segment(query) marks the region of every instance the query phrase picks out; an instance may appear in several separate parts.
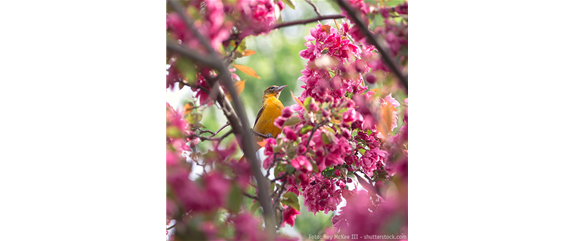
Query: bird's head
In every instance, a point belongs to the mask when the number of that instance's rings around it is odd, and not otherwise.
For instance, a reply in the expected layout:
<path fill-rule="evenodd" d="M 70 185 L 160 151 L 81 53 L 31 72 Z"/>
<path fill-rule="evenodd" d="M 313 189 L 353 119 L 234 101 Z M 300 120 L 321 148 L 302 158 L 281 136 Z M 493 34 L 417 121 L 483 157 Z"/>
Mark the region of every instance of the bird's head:
<path fill-rule="evenodd" d="M 281 92 L 287 85 L 281 86 L 272 85 L 265 90 L 263 95 L 263 99 L 265 99 L 269 97 L 273 97 L 278 98 Z"/>

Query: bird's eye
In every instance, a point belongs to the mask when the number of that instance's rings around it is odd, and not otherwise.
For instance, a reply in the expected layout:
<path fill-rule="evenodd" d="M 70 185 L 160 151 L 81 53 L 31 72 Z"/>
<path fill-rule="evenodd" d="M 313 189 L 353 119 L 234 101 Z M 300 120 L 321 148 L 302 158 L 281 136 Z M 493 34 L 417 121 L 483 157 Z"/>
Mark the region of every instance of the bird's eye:
<path fill-rule="evenodd" d="M 275 87 L 270 87 L 270 91 L 271 90 L 275 89 Z"/>

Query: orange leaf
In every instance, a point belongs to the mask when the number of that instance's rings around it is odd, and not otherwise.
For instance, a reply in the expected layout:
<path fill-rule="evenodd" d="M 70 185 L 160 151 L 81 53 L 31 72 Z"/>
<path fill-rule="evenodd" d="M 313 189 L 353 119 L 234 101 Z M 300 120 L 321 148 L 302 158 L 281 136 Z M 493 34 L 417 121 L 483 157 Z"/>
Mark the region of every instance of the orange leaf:
<path fill-rule="evenodd" d="M 396 114 L 396 109 L 391 103 L 387 102 L 385 102 L 382 106 L 380 110 L 379 122 L 377 126 L 378 131 L 383 135 L 385 139 L 387 138 L 389 133 L 392 129 L 393 123 L 393 119 Z"/>
<path fill-rule="evenodd" d="M 257 75 L 257 73 L 251 68 L 247 66 L 235 64 L 236 65 L 232 65 L 236 68 L 248 75 L 256 78 L 261 79 L 261 77 Z"/>
<path fill-rule="evenodd" d="M 331 26 L 327 25 L 322 25 L 321 28 L 323 31 L 327 33 L 327 35 L 330 35 Z"/>
<path fill-rule="evenodd" d="M 252 55 L 256 53 L 256 51 L 252 50 L 245 50 L 243 54 L 243 57 Z"/>
<path fill-rule="evenodd" d="M 305 110 L 304 104 L 292 93 L 294 92 L 291 92 L 292 98 Z"/>
<path fill-rule="evenodd" d="M 245 87 L 245 80 L 241 81 L 238 81 L 234 83 L 235 88 L 238 95 L 241 94 Z M 226 94 L 227 98 L 231 101 L 231 97 L 230 94 Z"/>
<path fill-rule="evenodd" d="M 261 147 L 265 147 L 266 141 L 267 140 L 264 140 L 256 143 Z"/>
<path fill-rule="evenodd" d="M 184 109 L 184 116 L 190 113 L 191 113 L 191 112 L 194 108 L 194 107 L 191 102 L 189 102 L 185 104 Z"/>

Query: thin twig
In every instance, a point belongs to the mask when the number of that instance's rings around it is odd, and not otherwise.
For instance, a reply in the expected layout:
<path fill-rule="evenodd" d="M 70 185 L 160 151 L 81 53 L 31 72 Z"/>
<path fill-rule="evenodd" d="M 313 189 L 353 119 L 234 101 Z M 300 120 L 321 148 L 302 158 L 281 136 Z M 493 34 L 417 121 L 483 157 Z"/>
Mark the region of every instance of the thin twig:
<path fill-rule="evenodd" d="M 283 182 L 281 186 L 280 190 L 274 203 L 274 209 L 277 208 L 278 203 L 280 202 L 280 198 L 285 189 L 285 186 L 287 182 Z"/>
<path fill-rule="evenodd" d="M 322 16 L 319 11 L 316 5 L 310 0 L 305 0 L 307 3 L 311 5 L 316 13 L 319 17 Z"/>
<path fill-rule="evenodd" d="M 278 159 L 277 160 L 276 155 L 279 153 L 274 153 L 273 156 L 273 163 L 268 167 L 267 172 L 265 177 L 267 178 L 269 177 L 271 168 L 272 168 Z"/>
<path fill-rule="evenodd" d="M 313 129 L 310 134 L 306 147 L 306 154 L 309 150 L 309 145 L 314 133 L 322 126 L 328 122 L 326 121 L 324 121 L 318 124 L 318 125 L 313 127 Z"/>
<path fill-rule="evenodd" d="M 220 137 L 220 141 L 222 141 L 224 139 L 226 139 L 224 138 L 228 136 L 232 133 L 234 132 L 231 130 L 225 134 L 224 135 Z"/>
<path fill-rule="evenodd" d="M 315 22 L 320 20 L 335 19 L 345 18 L 345 16 L 340 14 L 335 14 L 337 15 L 327 15 L 321 16 L 314 18 L 300 20 L 285 22 L 278 24 L 274 25 L 272 28 L 272 29 L 276 29 L 286 27 L 296 25 L 300 25 Z"/>
<path fill-rule="evenodd" d="M 359 17 L 357 13 L 354 8 L 349 5 L 345 0 L 337 0 L 337 3 L 345 10 L 356 25 L 360 28 L 363 33 L 367 38 L 371 44 L 375 46 L 381 56 L 382 59 L 387 65 L 399 80 L 403 86 L 406 92 L 408 92 L 408 78 L 402 74 L 397 65 L 390 57 L 387 50 L 379 43 L 374 35 L 370 31 L 367 26 Z"/>
<path fill-rule="evenodd" d="M 176 223 L 166 229 L 167 230 L 169 230 L 175 227 L 177 223 L 176 221 Z"/>
<path fill-rule="evenodd" d="M 263 134 L 256 131 L 252 129 L 252 132 L 257 135 L 263 138 L 272 138 L 272 136 L 270 135 L 263 135 Z"/>
<path fill-rule="evenodd" d="M 214 133 L 212 132 L 211 132 L 213 135 L 209 137 L 212 137 L 216 135 L 220 132 L 225 128 L 230 125 L 228 121 L 227 123 Z"/>
<path fill-rule="evenodd" d="M 258 200 L 258 197 L 250 194 L 244 191 L 242 191 L 243 195 L 253 199 Z"/>
<path fill-rule="evenodd" d="M 284 174 L 279 177 L 272 179 L 271 182 L 275 182 L 274 181 L 282 179 L 288 175 L 292 174 L 294 172 L 290 173 L 285 172 Z"/>

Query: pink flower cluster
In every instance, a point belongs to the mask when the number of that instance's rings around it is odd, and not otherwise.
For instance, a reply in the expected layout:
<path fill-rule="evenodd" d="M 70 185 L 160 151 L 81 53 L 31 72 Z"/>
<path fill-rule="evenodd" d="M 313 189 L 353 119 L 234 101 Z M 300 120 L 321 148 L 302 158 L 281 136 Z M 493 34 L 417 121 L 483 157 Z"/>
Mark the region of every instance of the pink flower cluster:
<path fill-rule="evenodd" d="M 201 34 L 209 40 L 211 47 L 217 50 L 221 47 L 222 42 L 229 37 L 233 26 L 233 22 L 225 19 L 225 15 L 223 11 L 224 5 L 221 0 L 210 0 L 205 2 L 205 9 L 202 13 L 204 21 L 202 22 L 194 22 L 195 26 Z M 173 37 L 178 40 L 181 40 L 183 44 L 193 49 L 204 49 L 201 45 L 198 38 L 188 30 L 187 26 L 183 20 L 178 16 L 176 12 L 167 13 L 166 25 L 167 23 L 167 29 L 173 33 Z M 199 10 L 199 6 L 192 6 L 200 3 L 192 1 L 192 5 L 189 7 L 195 7 Z"/>
<path fill-rule="evenodd" d="M 239 0 L 237 3 L 237 7 L 242 14 L 242 18 L 243 22 L 240 27 L 243 32 L 242 36 L 269 32 L 276 21 L 278 17 L 279 12 L 284 9 L 285 6 L 283 2 L 279 1 L 276 2 L 272 0 Z"/>
<path fill-rule="evenodd" d="M 305 206 L 312 212 L 322 211 L 326 212 L 336 210 L 337 205 L 342 201 L 342 193 L 345 189 L 345 183 L 352 181 L 342 173 L 360 170 L 370 177 L 382 170 L 390 155 L 378 136 L 377 127 L 377 119 L 373 114 L 373 106 L 388 105 L 399 107 L 398 102 L 389 95 L 385 98 L 373 97 L 374 91 L 366 91 L 362 76 L 371 70 L 369 63 L 363 59 L 366 53 L 346 38 L 350 25 L 342 23 L 339 29 L 326 25 L 317 25 L 306 38 L 306 49 L 300 52 L 300 57 L 309 60 L 299 79 L 305 83 L 303 94 L 297 99 L 305 105 L 298 104 L 286 107 L 273 124 L 282 129 L 282 134 L 275 139 L 267 139 L 264 153 L 267 157 L 263 164 L 265 169 L 271 168 L 275 158 L 287 158 L 285 164 L 290 164 L 296 171 L 287 177 L 287 190 L 297 194 L 302 193 Z M 392 130 L 396 127 L 396 116 L 393 116 Z M 298 119 L 293 123 L 292 119 Z"/>
<path fill-rule="evenodd" d="M 192 132 L 188 130 L 188 123 L 183 120 L 181 114 L 175 110 L 166 102 L 166 132 L 167 136 L 166 141 L 166 163 L 168 166 L 173 165 L 177 165 L 182 159 L 181 155 L 183 151 L 190 151 L 189 146 L 185 143 L 187 143 L 186 136 Z"/>
<path fill-rule="evenodd" d="M 407 206 L 406 200 L 394 196 L 387 198 L 384 202 L 382 199 L 363 190 L 360 190 L 355 193 L 351 193 L 346 197 L 347 205 L 341 209 L 340 214 L 332 217 L 333 227 L 340 230 L 341 234 L 349 235 L 354 234 L 360 237 L 367 235 L 387 234 L 402 235 L 406 236 L 407 232 L 406 222 L 407 218 Z"/>
<path fill-rule="evenodd" d="M 211 172 L 208 174 L 201 177 L 203 185 L 199 185 L 197 181 L 191 181 L 189 178 L 189 172 L 180 167 L 168 170 L 167 183 L 169 186 L 169 191 L 173 193 L 176 198 L 175 200 L 180 203 L 186 213 L 190 211 L 196 212 L 211 211 L 223 206 L 227 204 L 229 190 L 231 186 L 231 182 L 218 172 Z"/>
<path fill-rule="evenodd" d="M 304 198 L 304 204 L 307 208 L 309 212 L 314 212 L 323 211 L 326 213 L 333 211 L 337 209 L 337 205 L 342 201 L 342 190 L 336 188 L 335 181 L 329 178 L 325 178 L 320 175 L 316 175 L 311 178 L 311 183 L 301 188 L 303 189 L 302 194 Z"/>
<path fill-rule="evenodd" d="M 330 96 L 335 99 L 339 99 L 344 97 L 345 92 L 354 93 L 361 93 L 367 88 L 362 84 L 363 80 L 361 75 L 355 73 L 366 73 L 368 66 L 359 58 L 363 53 L 359 47 L 351 42 L 346 36 L 349 29 L 348 23 L 343 22 L 338 30 L 331 26 L 318 24 L 316 27 L 311 29 L 311 34 L 304 38 L 308 41 L 305 43 L 306 49 L 300 52 L 300 56 L 304 59 L 309 59 L 308 63 L 302 71 L 302 76 L 298 79 L 305 83 L 303 92 L 300 99 L 304 99 L 309 96 L 313 97 L 316 101 L 320 102 L 331 101 Z M 350 63 L 355 68 L 349 68 L 345 65 Z M 334 76 L 330 73 L 334 71 Z"/>

